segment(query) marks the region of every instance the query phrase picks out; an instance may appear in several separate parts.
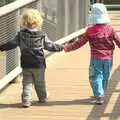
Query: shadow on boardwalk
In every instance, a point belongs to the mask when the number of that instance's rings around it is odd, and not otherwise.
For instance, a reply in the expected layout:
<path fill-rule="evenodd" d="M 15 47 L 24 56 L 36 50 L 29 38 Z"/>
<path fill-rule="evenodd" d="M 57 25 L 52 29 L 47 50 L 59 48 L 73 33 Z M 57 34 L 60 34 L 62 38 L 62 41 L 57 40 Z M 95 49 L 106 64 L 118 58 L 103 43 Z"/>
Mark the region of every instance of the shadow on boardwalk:
<path fill-rule="evenodd" d="M 66 100 L 62 101 L 49 101 L 45 103 L 40 103 L 36 101 L 34 101 L 32 102 L 32 106 L 39 106 L 37 107 L 42 106 L 63 106 L 76 105 L 90 105 L 89 102 L 90 99 L 80 99 L 76 100 L 68 100 L 64 101 Z M 14 104 L 0 104 L 0 109 L 3 108 L 20 108 L 21 107 L 21 103 L 16 103 Z"/>
<path fill-rule="evenodd" d="M 85 120 L 93 120 L 90 118 L 97 118 L 94 120 L 101 120 L 101 117 L 106 118 L 110 118 L 106 120 L 118 120 L 119 117 L 120 119 L 120 85 L 118 90 L 117 88 L 116 90 L 116 88 L 120 83 L 119 84 L 120 80 L 120 64 L 119 67 L 115 69 L 111 77 L 110 86 L 109 84 L 109 89 L 106 102 L 104 105 L 99 106 L 95 105 L 92 110 L 89 114 L 87 119 Z M 109 105 L 110 107 L 110 112 L 106 112 L 106 110 Z M 112 99 L 114 100 L 111 100 Z"/>
<path fill-rule="evenodd" d="M 40 119 L 45 120 L 49 120 L 52 116 L 55 118 L 50 120 L 54 120 L 102 120 L 118 120 L 120 117 L 120 94 L 119 96 L 120 90 L 119 88 L 120 86 L 119 82 L 120 78 L 120 64 L 114 71 L 111 77 L 110 87 L 107 95 L 107 99 L 104 105 L 93 105 L 89 104 L 89 99 L 83 99 L 82 96 L 86 98 L 89 94 L 85 95 L 88 92 L 89 92 L 88 84 L 85 84 L 86 81 L 82 81 L 82 77 L 80 82 L 79 79 L 76 83 L 74 80 L 77 78 L 72 78 L 73 73 L 72 75 L 71 73 L 75 70 L 72 70 L 74 69 L 67 71 L 69 73 L 66 74 L 66 70 L 64 71 L 62 70 L 60 75 L 59 73 L 60 71 L 58 71 L 51 69 L 50 73 L 48 77 L 50 77 L 51 81 L 48 81 L 51 83 L 52 87 L 51 87 L 54 92 L 56 92 L 56 95 L 63 95 L 62 93 L 68 94 L 72 94 L 69 91 L 69 89 L 75 91 L 72 93 L 74 96 L 74 92 L 76 95 L 76 99 L 73 99 L 73 95 L 68 98 L 67 96 L 65 100 L 64 97 L 63 97 L 59 99 L 56 97 L 55 99 L 50 99 L 47 103 L 41 104 L 36 101 L 33 101 L 32 106 L 30 109 L 24 110 L 18 109 L 21 108 L 21 104 L 19 100 L 19 96 L 15 96 L 17 92 L 17 95 L 19 90 L 13 91 L 14 90 L 18 88 L 19 88 L 19 84 L 15 85 L 11 89 L 10 88 L 11 92 L 9 90 L 4 94 L 4 98 L 0 104 L 0 115 L 1 115 L 3 119 L 0 119 L 1 120 L 8 120 L 7 117 L 9 115 L 13 117 L 12 120 L 20 120 L 22 116 L 27 116 L 28 119 L 25 120 L 33 120 L 31 117 L 36 116 Z M 53 81 L 51 73 L 53 75 L 56 73 L 57 79 L 59 74 L 61 77 L 62 74 L 64 78 L 66 76 L 66 82 L 68 77 L 72 77 L 70 79 L 72 82 L 66 87 L 67 83 L 61 84 L 62 81 L 58 80 L 55 84 L 54 80 L 56 80 L 55 76 L 53 76 L 54 79 Z M 79 75 L 79 72 L 83 73 L 88 70 L 81 68 L 80 70 L 76 70 L 74 75 Z M 61 88 L 67 88 L 66 91 L 61 92 L 61 94 L 60 93 L 58 89 Z M 58 85 L 59 88 L 56 88 L 58 87 L 53 85 Z M 63 85 L 62 87 L 57 84 Z M 16 113 L 16 117 L 13 116 L 15 116 L 14 112 Z M 15 104 L 14 101 L 18 101 Z M 87 89 L 88 91 L 83 91 Z M 8 91 L 10 92 L 8 95 Z M 81 89 L 78 88 L 81 87 Z M 43 118 L 46 117 L 46 119 Z M 75 69 L 74 65 L 73 66 Z M 85 75 L 87 74 L 82 74 Z M 73 88 L 70 87 L 72 86 Z"/>

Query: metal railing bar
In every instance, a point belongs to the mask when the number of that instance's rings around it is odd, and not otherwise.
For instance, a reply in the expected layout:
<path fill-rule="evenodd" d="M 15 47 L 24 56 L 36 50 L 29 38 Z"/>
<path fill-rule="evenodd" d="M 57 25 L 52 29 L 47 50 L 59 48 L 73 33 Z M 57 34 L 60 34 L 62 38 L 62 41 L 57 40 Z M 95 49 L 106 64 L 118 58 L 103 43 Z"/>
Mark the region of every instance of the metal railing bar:
<path fill-rule="evenodd" d="M 10 35 L 9 38 L 11 38 L 12 37 L 10 33 L 9 32 L 8 33 L 6 29 L 9 27 L 14 26 L 14 22 L 13 24 L 14 21 L 16 25 L 16 20 L 14 20 L 14 16 L 12 19 L 11 17 L 17 14 L 16 12 L 22 8 L 23 7 L 32 3 L 37 2 L 37 0 L 17 0 L 9 4 L 2 7 L 0 7 L 0 18 L 1 24 L 0 22 L 1 29 L 0 27 L 1 34 L 2 36 L 0 38 L 4 41 L 1 41 L 1 43 L 8 39 L 8 35 Z M 21 65 L 18 66 L 10 71 L 9 73 L 4 75 L 2 79 L 1 77 L 0 84 L 0 90 L 2 89 L 10 82 L 18 76 L 19 76 L 19 75 L 22 71 L 21 67 L 19 66 Z M 13 31 L 12 28 L 9 28 L 10 32 L 14 33 L 14 29 Z M 16 13 L 13 15 L 14 11 Z M 7 32 L 7 36 L 6 33 L 6 31 Z M 9 19 L 10 17 L 10 21 Z"/>
<path fill-rule="evenodd" d="M 23 70 L 19 67 L 16 67 L 15 69 L 10 72 L 10 73 L 3 77 L 0 81 L 0 90 L 2 90 L 7 84 L 18 76 L 22 71 Z"/>
<path fill-rule="evenodd" d="M 60 39 L 55 42 L 55 43 L 60 44 L 62 44 L 71 40 L 81 35 L 85 32 L 86 28 L 83 28 L 79 30 L 72 33 L 67 36 Z M 45 56 L 47 56 L 52 53 L 48 51 L 45 51 Z"/>
<path fill-rule="evenodd" d="M 65 37 L 62 38 L 56 41 L 56 43 L 61 44 L 63 44 L 65 42 L 71 41 L 70 40 L 75 38 L 81 35 L 85 32 L 86 28 L 83 28 L 79 30 L 70 34 Z"/>
<path fill-rule="evenodd" d="M 0 17 L 12 12 L 18 9 L 19 9 L 24 6 L 33 2 L 38 1 L 36 0 L 17 0 L 9 4 L 2 7 L 0 7 Z"/>
<path fill-rule="evenodd" d="M 118 9 L 119 8 L 120 10 L 120 4 L 108 4 L 110 5 L 107 4 L 106 6 L 109 10 L 109 8 L 112 9 Z"/>
<path fill-rule="evenodd" d="M 0 90 L 4 88 L 7 84 L 19 75 L 22 71 L 21 67 L 19 66 L 17 67 L 8 74 L 3 77 L 0 81 Z M 67 42 L 72 39 L 78 37 L 78 36 L 83 34 L 84 33 L 86 29 L 84 28 L 82 29 L 81 29 L 73 33 L 72 33 L 67 36 L 60 39 L 55 42 L 55 43 L 62 44 L 65 42 Z M 51 52 L 45 51 L 46 58 Z"/>

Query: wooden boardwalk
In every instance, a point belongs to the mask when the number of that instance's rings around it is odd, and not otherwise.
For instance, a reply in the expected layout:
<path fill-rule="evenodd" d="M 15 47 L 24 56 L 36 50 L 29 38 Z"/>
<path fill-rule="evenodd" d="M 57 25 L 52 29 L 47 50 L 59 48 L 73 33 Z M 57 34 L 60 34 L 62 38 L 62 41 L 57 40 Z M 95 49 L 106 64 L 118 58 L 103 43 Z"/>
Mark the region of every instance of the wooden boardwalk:
<path fill-rule="evenodd" d="M 117 29 L 115 30 L 119 30 L 120 32 L 120 11 L 109 11 L 109 17 L 110 15 L 112 25 Z"/>
<path fill-rule="evenodd" d="M 46 82 L 47 88 L 50 93 L 50 95 L 47 103 L 41 104 L 37 103 L 37 98 L 34 89 L 33 90 L 33 102 L 31 107 L 26 109 L 25 108 L 21 108 L 21 90 L 22 92 L 21 79 L 18 83 L 12 84 L 11 84 L 1 93 L 0 94 L 0 120 L 120 120 L 120 65 L 120 49 L 116 48 L 114 55 L 113 71 L 112 72 L 110 85 L 105 104 L 101 105 L 95 105 L 89 104 L 89 99 L 92 94 L 88 78 L 89 54 L 89 48 L 88 44 L 83 47 L 82 48 L 72 52 L 68 53 L 64 53 L 64 51 L 59 53 L 56 53 L 48 57 L 47 59 Z"/>

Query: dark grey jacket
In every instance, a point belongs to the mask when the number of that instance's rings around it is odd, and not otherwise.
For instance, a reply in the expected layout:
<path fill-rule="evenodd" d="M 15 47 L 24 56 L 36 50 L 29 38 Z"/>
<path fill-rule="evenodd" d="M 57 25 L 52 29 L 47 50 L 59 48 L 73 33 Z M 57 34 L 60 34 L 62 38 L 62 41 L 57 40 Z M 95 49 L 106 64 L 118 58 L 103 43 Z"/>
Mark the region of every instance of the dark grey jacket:
<path fill-rule="evenodd" d="M 2 51 L 6 50 L 4 51 L 10 50 L 17 47 L 18 45 L 21 51 L 21 67 L 24 68 L 45 68 L 46 66 L 45 58 L 43 49 L 54 52 L 61 51 L 63 49 L 61 45 L 56 44 L 48 39 L 47 35 L 42 32 L 38 30 L 23 29 L 19 32 L 18 33 L 13 40 L 6 43 L 2 45 L 0 45 L 0 50 Z"/>

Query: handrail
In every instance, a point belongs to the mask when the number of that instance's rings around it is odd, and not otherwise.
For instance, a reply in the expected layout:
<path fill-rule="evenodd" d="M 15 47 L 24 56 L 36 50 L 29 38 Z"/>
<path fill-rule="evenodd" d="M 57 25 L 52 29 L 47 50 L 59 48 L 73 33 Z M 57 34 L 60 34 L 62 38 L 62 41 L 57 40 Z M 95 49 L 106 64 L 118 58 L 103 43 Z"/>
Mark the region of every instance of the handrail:
<path fill-rule="evenodd" d="M 8 83 L 15 78 L 16 74 L 18 75 L 19 74 L 23 71 L 22 70 L 20 66 L 17 67 L 8 74 L 2 79 L 0 81 L 0 90 Z M 67 42 L 74 38 L 75 38 L 81 35 L 85 32 L 86 28 L 82 28 L 84 29 L 81 29 L 68 35 L 68 36 L 62 38 L 57 41 L 56 42 L 56 43 L 60 44 L 64 44 L 62 43 Z M 51 53 L 47 51 L 46 50 L 46 54 L 45 52 L 46 56 Z"/>
<path fill-rule="evenodd" d="M 109 9 L 118 9 L 119 8 L 120 10 L 120 4 L 108 4 L 105 6 Z"/>
<path fill-rule="evenodd" d="M 31 4 L 38 1 L 36 0 L 17 0 L 13 2 L 2 7 L 0 7 L 0 18 L 4 17 L 5 15 L 9 15 L 8 14 L 18 10 L 21 10 L 19 9 L 27 5 Z M 17 67 L 4 76 L 0 81 L 0 90 L 4 88 L 7 84 L 18 76 L 22 71 L 21 67 L 19 66 L 17 66 Z"/>
<path fill-rule="evenodd" d="M 7 14 L 20 8 L 26 5 L 27 4 L 29 4 L 35 1 L 38 1 L 36 0 L 17 0 L 13 2 L 2 7 L 0 7 L 0 17 Z"/>
<path fill-rule="evenodd" d="M 120 9 L 120 4 L 105 4 L 105 6 L 109 9 Z M 91 4 L 90 6 L 92 6 Z"/>
<path fill-rule="evenodd" d="M 26 5 L 36 1 L 38 0 L 17 0 L 9 4 L 2 7 L 0 7 L 0 17 L 1 17 L 12 12 L 16 10 L 18 10 Z M 8 74 L 3 77 L 0 81 L 0 90 L 11 81 L 18 75 L 22 72 L 22 68 L 21 70 L 20 66 L 17 67 Z M 78 37 L 78 36 L 83 34 L 85 31 L 85 29 L 81 29 L 77 31 L 68 35 L 68 36 L 62 38 L 56 41 L 56 43 L 60 44 L 64 44 L 62 43 L 67 42 L 72 39 Z M 47 58 L 47 54 L 46 53 L 50 54 L 50 52 L 46 52 L 45 54 Z"/>
<path fill-rule="evenodd" d="M 85 32 L 86 28 L 83 28 L 79 30 L 70 34 L 67 36 L 62 38 L 57 41 L 56 42 L 56 43 L 61 44 L 62 44 L 71 40 L 72 39 L 73 39 L 81 35 Z"/>
<path fill-rule="evenodd" d="M 83 28 L 70 34 L 65 37 L 62 38 L 56 41 L 55 43 L 60 44 L 66 43 L 67 42 L 81 35 L 85 32 L 86 28 Z M 48 54 L 49 56 L 51 52 L 45 50 L 45 55 L 47 58 Z"/>
<path fill-rule="evenodd" d="M 0 90 L 1 90 L 12 80 L 16 77 L 16 74 L 18 76 L 22 71 L 21 67 L 19 66 L 17 67 L 4 77 L 0 80 Z"/>

